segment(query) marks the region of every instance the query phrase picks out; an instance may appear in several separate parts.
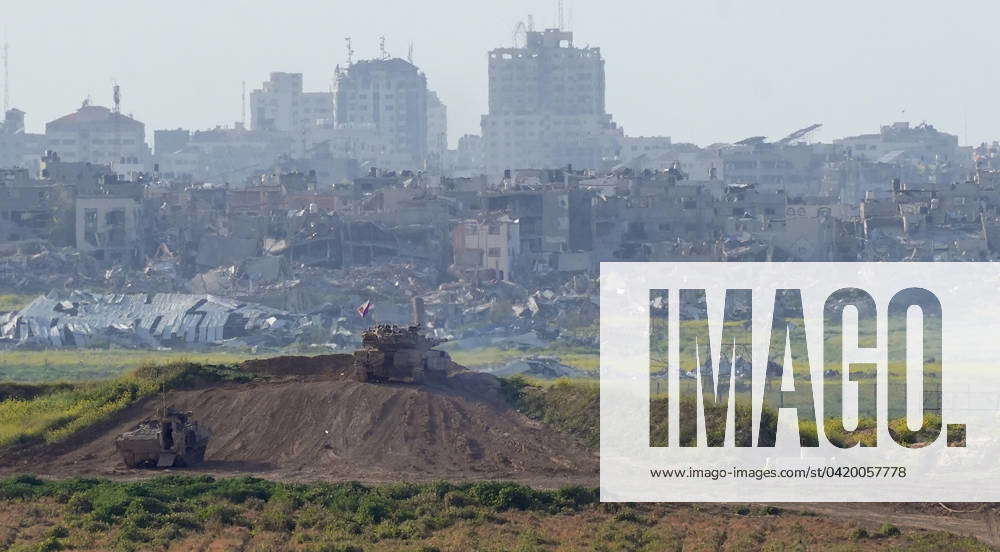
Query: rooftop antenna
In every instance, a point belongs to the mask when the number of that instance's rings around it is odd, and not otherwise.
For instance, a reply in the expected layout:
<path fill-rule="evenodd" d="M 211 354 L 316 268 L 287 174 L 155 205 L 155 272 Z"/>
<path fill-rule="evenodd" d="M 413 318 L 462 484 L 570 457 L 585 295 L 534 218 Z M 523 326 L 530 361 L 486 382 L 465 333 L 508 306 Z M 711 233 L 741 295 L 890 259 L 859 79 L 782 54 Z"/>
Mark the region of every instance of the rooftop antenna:
<path fill-rule="evenodd" d="M 121 142 L 119 128 L 119 120 L 121 99 L 120 88 L 117 82 L 113 79 L 113 113 L 116 115 L 113 117 L 114 133 L 115 155 L 114 162 L 116 163 L 121 161 Z"/>
<path fill-rule="evenodd" d="M 241 98 L 242 102 L 241 115 L 241 124 L 245 131 L 246 125 L 246 83 L 245 79 L 242 83 L 242 91 Z"/>
<path fill-rule="evenodd" d="M 411 41 L 409 44 L 407 59 L 408 62 L 412 65 L 414 64 L 413 55 L 414 47 L 414 43 Z"/>
<path fill-rule="evenodd" d="M 350 36 L 345 38 L 346 45 L 347 59 L 347 66 L 350 67 L 353 62 L 353 57 L 354 51 L 352 48 L 352 40 Z"/>
<path fill-rule="evenodd" d="M 386 49 L 385 44 L 386 40 L 384 35 L 379 37 L 379 43 L 380 59 L 384 60 L 389 59 L 389 55 Z"/>
<path fill-rule="evenodd" d="M 564 26 L 564 0 L 558 0 L 558 30 L 563 30 Z"/>
<path fill-rule="evenodd" d="M 5 28 L 4 33 L 3 55 L 4 77 L 4 89 L 3 106 L 5 114 L 9 109 L 9 44 L 7 41 L 7 32 Z"/>
<path fill-rule="evenodd" d="M 519 49 L 526 47 L 528 27 L 523 22 L 518 22 L 514 29 L 513 33 L 512 42 L 513 48 Z"/>

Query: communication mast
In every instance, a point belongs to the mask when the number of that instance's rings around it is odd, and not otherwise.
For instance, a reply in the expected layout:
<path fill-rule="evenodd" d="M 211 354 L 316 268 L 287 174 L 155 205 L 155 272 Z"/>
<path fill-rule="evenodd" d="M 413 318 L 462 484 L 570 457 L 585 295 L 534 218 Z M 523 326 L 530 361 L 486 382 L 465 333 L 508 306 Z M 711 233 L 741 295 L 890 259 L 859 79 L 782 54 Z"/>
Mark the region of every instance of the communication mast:
<path fill-rule="evenodd" d="M 353 57 L 354 51 L 352 48 L 352 40 L 350 36 L 346 37 L 345 36 L 347 59 L 347 66 L 350 67 L 353 62 Z"/>
<path fill-rule="evenodd" d="M 414 63 L 413 57 L 414 47 L 414 43 L 411 41 L 409 44 L 407 59 L 407 60 L 412 66 Z"/>
<path fill-rule="evenodd" d="M 379 45 L 380 59 L 385 60 L 389 59 L 389 54 L 385 47 L 386 40 L 384 35 L 379 37 Z"/>
<path fill-rule="evenodd" d="M 114 134 L 114 147 L 115 149 L 114 162 L 119 163 L 122 161 L 121 156 L 121 139 L 119 130 L 120 120 L 120 109 L 121 99 L 120 88 L 117 82 L 113 80 L 113 115 L 112 115 Z"/>
<path fill-rule="evenodd" d="M 246 128 L 246 83 L 245 79 L 242 83 L 242 91 L 241 98 L 242 102 L 241 115 L 241 124 L 244 131 Z"/>
<path fill-rule="evenodd" d="M 518 22 L 513 31 L 512 42 L 513 48 L 517 49 L 524 48 L 526 45 L 527 33 L 531 28 L 523 22 Z"/>
<path fill-rule="evenodd" d="M 4 89 L 3 106 L 5 114 L 9 109 L 9 45 L 6 39 L 6 31 L 5 34 L 5 39 L 3 47 L 4 82 Z"/>
<path fill-rule="evenodd" d="M 558 29 L 561 31 L 564 27 L 564 0 L 558 0 Z"/>

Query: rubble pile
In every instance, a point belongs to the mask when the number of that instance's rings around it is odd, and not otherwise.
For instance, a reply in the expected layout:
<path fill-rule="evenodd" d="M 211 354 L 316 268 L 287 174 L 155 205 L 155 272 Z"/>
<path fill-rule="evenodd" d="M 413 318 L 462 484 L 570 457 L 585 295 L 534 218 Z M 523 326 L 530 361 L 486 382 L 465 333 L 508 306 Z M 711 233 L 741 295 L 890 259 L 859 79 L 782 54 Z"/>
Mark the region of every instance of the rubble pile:
<path fill-rule="evenodd" d="M 253 304 L 243 303 L 215 296 L 170 293 L 148 294 L 98 294 L 76 291 L 64 297 L 53 294 L 38 297 L 23 309 L 0 317 L 0 344 L 29 347 L 81 347 L 114 346 L 148 348 L 230 344 L 246 346 L 263 345 L 278 347 L 293 343 L 312 322 L 308 317 Z"/>
<path fill-rule="evenodd" d="M 53 248 L 46 241 L 14 244 L 0 244 L 0 287 L 5 290 L 21 292 L 45 292 L 54 288 L 71 288 L 75 286 L 100 283 L 104 273 L 93 258 L 69 247 Z"/>
<path fill-rule="evenodd" d="M 481 336 L 510 336 L 532 332 L 548 339 L 560 338 L 560 334 L 581 327 L 592 326 L 598 318 L 598 286 L 596 280 L 578 276 L 565 279 L 550 276 L 543 281 L 537 281 L 531 288 L 509 281 L 492 281 L 480 282 L 458 281 L 441 284 L 438 289 L 420 296 L 427 308 L 427 326 L 434 330 L 435 335 L 455 339 L 468 339 Z"/>
<path fill-rule="evenodd" d="M 487 368 L 483 371 L 499 377 L 524 376 L 534 378 L 545 379 L 593 377 L 593 374 L 588 374 L 562 363 L 559 358 L 552 356 L 532 355 L 510 361 L 498 367 Z"/>

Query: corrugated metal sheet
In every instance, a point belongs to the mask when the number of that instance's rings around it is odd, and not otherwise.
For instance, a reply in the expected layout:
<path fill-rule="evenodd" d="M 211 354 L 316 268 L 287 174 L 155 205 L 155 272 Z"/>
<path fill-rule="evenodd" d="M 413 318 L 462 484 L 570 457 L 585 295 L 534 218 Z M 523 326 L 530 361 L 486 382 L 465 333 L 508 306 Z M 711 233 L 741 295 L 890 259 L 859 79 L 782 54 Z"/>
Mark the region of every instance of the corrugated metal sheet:
<path fill-rule="evenodd" d="M 283 326 L 296 327 L 302 317 L 260 305 L 240 303 L 232 299 L 214 296 L 172 293 L 144 294 L 95 294 L 75 292 L 68 298 L 38 297 L 23 309 L 0 320 L 0 338 L 56 347 L 71 345 L 82 347 L 98 342 L 129 340 L 156 345 L 219 343 L 230 337 L 225 334 L 226 326 L 247 334 Z"/>

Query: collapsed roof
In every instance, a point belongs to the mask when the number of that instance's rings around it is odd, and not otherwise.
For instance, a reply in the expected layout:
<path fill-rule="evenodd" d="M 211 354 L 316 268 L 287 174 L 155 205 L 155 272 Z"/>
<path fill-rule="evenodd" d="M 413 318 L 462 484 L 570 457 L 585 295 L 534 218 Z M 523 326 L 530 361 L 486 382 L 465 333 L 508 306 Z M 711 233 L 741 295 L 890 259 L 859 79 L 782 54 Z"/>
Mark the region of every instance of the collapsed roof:
<path fill-rule="evenodd" d="M 294 329 L 306 321 L 302 317 L 260 305 L 239 302 L 217 296 L 173 293 L 139 294 L 94 294 L 74 291 L 67 299 L 39 296 L 23 309 L 0 318 L 0 339 L 21 343 L 53 347 L 85 347 L 106 344 L 156 346 L 171 346 L 201 344 L 219 344 L 226 340 L 277 330 Z"/>

